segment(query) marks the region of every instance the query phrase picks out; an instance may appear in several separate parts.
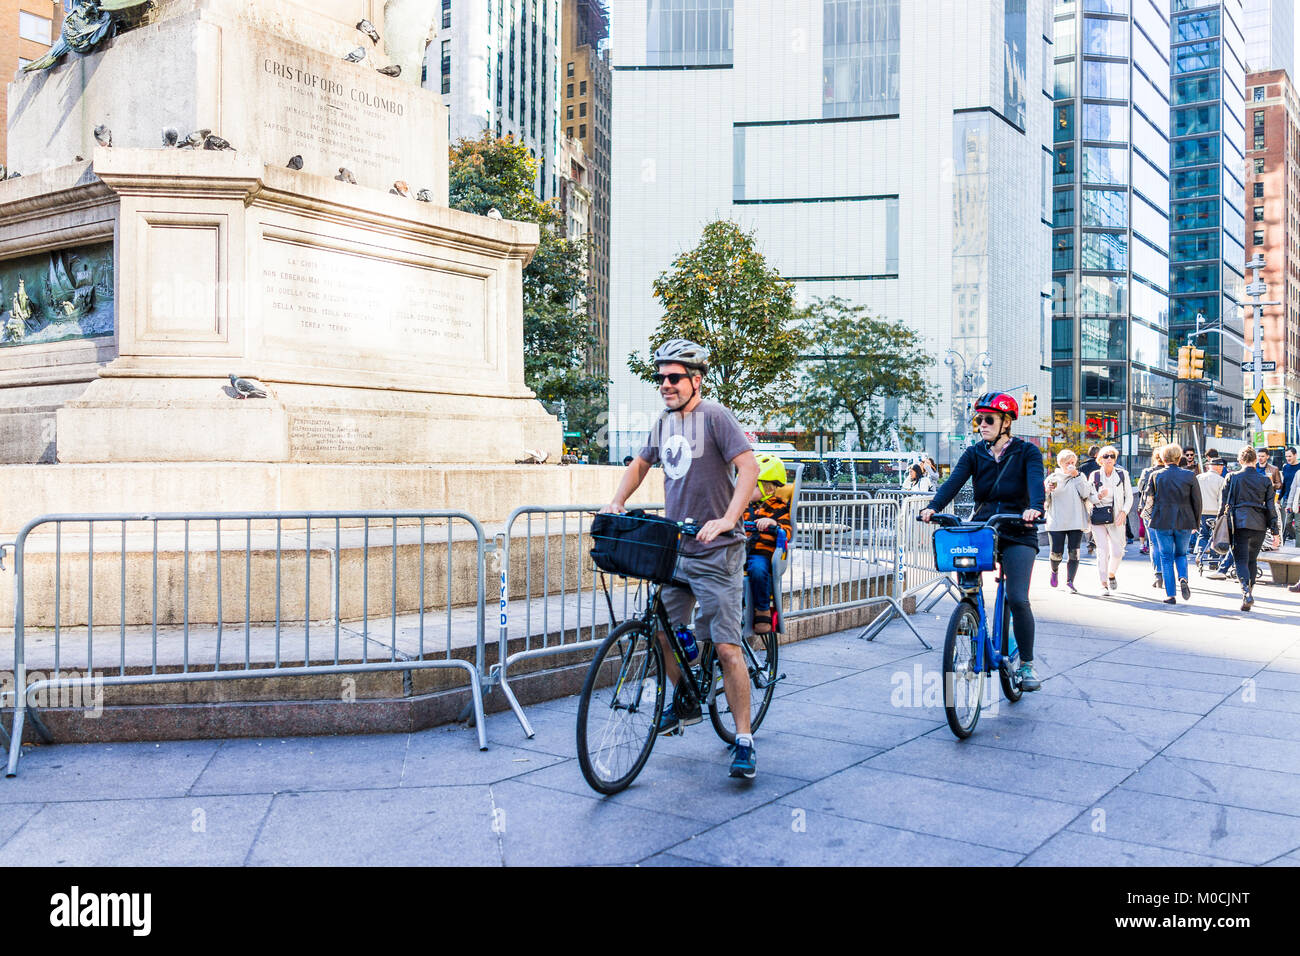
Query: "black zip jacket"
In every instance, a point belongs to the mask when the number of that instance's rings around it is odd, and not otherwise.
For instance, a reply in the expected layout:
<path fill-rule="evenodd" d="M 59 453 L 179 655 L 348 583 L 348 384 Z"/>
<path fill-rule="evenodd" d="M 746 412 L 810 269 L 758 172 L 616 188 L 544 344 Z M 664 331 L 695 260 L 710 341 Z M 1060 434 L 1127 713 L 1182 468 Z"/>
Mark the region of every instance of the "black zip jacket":
<path fill-rule="evenodd" d="M 953 499 L 968 480 L 972 480 L 976 504 L 972 521 L 983 521 L 998 513 L 1019 513 L 1031 509 L 1042 512 L 1044 508 L 1044 486 L 1045 474 L 1041 451 L 1035 446 L 1014 436 L 1006 447 L 1000 461 L 994 459 L 986 443 L 982 441 L 968 447 L 956 464 L 948 478 L 934 495 L 928 507 L 940 512 Z M 1007 542 L 1028 545 L 1038 550 L 1038 534 L 1036 528 L 1012 529 L 1004 527 L 1002 535 Z"/>
<path fill-rule="evenodd" d="M 1146 521 L 1147 527 L 1154 530 L 1194 530 L 1199 528 L 1202 504 L 1199 483 L 1190 471 L 1175 465 L 1169 465 L 1152 473 L 1148 479 L 1147 492 L 1153 499 L 1150 516 Z"/>

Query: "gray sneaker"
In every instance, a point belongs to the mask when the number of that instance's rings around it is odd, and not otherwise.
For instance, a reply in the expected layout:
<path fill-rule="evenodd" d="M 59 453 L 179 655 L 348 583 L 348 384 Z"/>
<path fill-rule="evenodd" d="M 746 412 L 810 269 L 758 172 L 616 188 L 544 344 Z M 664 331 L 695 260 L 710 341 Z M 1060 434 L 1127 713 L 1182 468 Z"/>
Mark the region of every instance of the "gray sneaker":
<path fill-rule="evenodd" d="M 1016 672 L 1016 675 L 1018 679 L 1022 690 L 1027 692 L 1038 691 L 1041 687 L 1041 682 L 1038 677 L 1033 666 L 1032 662 L 1023 662 Z"/>

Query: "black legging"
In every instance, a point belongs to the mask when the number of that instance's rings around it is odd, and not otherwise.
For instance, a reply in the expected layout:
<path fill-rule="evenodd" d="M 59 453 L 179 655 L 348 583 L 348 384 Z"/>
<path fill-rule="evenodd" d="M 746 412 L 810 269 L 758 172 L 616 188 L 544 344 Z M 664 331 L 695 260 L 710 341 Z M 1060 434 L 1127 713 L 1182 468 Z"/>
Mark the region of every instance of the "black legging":
<path fill-rule="evenodd" d="M 1029 585 L 1037 550 L 1029 545 L 1007 544 L 1001 548 L 1002 569 L 1006 577 L 1006 594 L 1012 617 L 1015 637 L 1022 662 L 1032 662 L 1034 655 L 1034 640 L 1035 624 L 1029 600 Z"/>
<path fill-rule="evenodd" d="M 1250 590 L 1253 586 L 1258 565 L 1257 560 L 1263 544 L 1266 533 L 1264 530 L 1252 530 L 1239 528 L 1234 531 L 1232 538 L 1233 551 L 1239 582 L 1244 590 Z"/>
<path fill-rule="evenodd" d="M 1050 561 L 1053 573 L 1058 571 L 1063 554 L 1067 556 L 1067 583 L 1073 584 L 1079 564 L 1079 549 L 1083 533 L 1083 529 L 1063 531 L 1049 531 L 1050 545 Z"/>

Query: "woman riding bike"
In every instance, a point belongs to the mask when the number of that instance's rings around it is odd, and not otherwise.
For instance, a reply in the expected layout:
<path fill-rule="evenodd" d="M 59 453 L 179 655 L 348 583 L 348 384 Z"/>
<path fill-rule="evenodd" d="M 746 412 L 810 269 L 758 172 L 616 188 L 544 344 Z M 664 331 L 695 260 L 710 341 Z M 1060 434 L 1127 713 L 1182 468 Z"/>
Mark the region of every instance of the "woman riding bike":
<path fill-rule="evenodd" d="M 998 513 L 1021 513 L 1027 524 L 1041 517 L 1044 505 L 1044 467 L 1040 449 L 1010 434 L 1011 426 L 1018 416 L 1018 404 L 1012 396 L 997 391 L 981 395 L 975 404 L 975 421 L 982 440 L 968 447 L 920 516 L 926 522 L 952 500 L 969 479 L 973 481 L 976 504 L 971 521 L 984 521 Z M 1033 667 L 1035 626 L 1028 593 L 1033 565 L 1038 551 L 1037 530 L 1028 524 L 1022 530 L 1001 533 L 1001 564 L 1006 583 L 1015 636 L 1022 662 L 1017 672 L 1023 691 L 1037 691 L 1042 685 Z"/>

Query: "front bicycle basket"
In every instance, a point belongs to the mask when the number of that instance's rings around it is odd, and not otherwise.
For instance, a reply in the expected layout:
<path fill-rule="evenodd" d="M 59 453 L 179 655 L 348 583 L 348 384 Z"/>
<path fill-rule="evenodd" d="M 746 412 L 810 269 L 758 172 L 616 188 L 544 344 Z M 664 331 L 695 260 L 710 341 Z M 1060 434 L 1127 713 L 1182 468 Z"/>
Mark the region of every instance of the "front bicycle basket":
<path fill-rule="evenodd" d="M 973 572 L 992 571 L 995 566 L 995 535 L 992 529 L 982 526 L 967 528 L 936 528 L 933 539 L 935 551 L 936 568 L 941 572 Z"/>
<path fill-rule="evenodd" d="M 597 568 L 607 573 L 649 580 L 662 584 L 671 583 L 677 561 L 679 530 L 675 522 L 639 511 L 632 511 L 625 514 L 600 513 L 594 516 L 591 527 L 593 543 L 590 554 Z"/>

